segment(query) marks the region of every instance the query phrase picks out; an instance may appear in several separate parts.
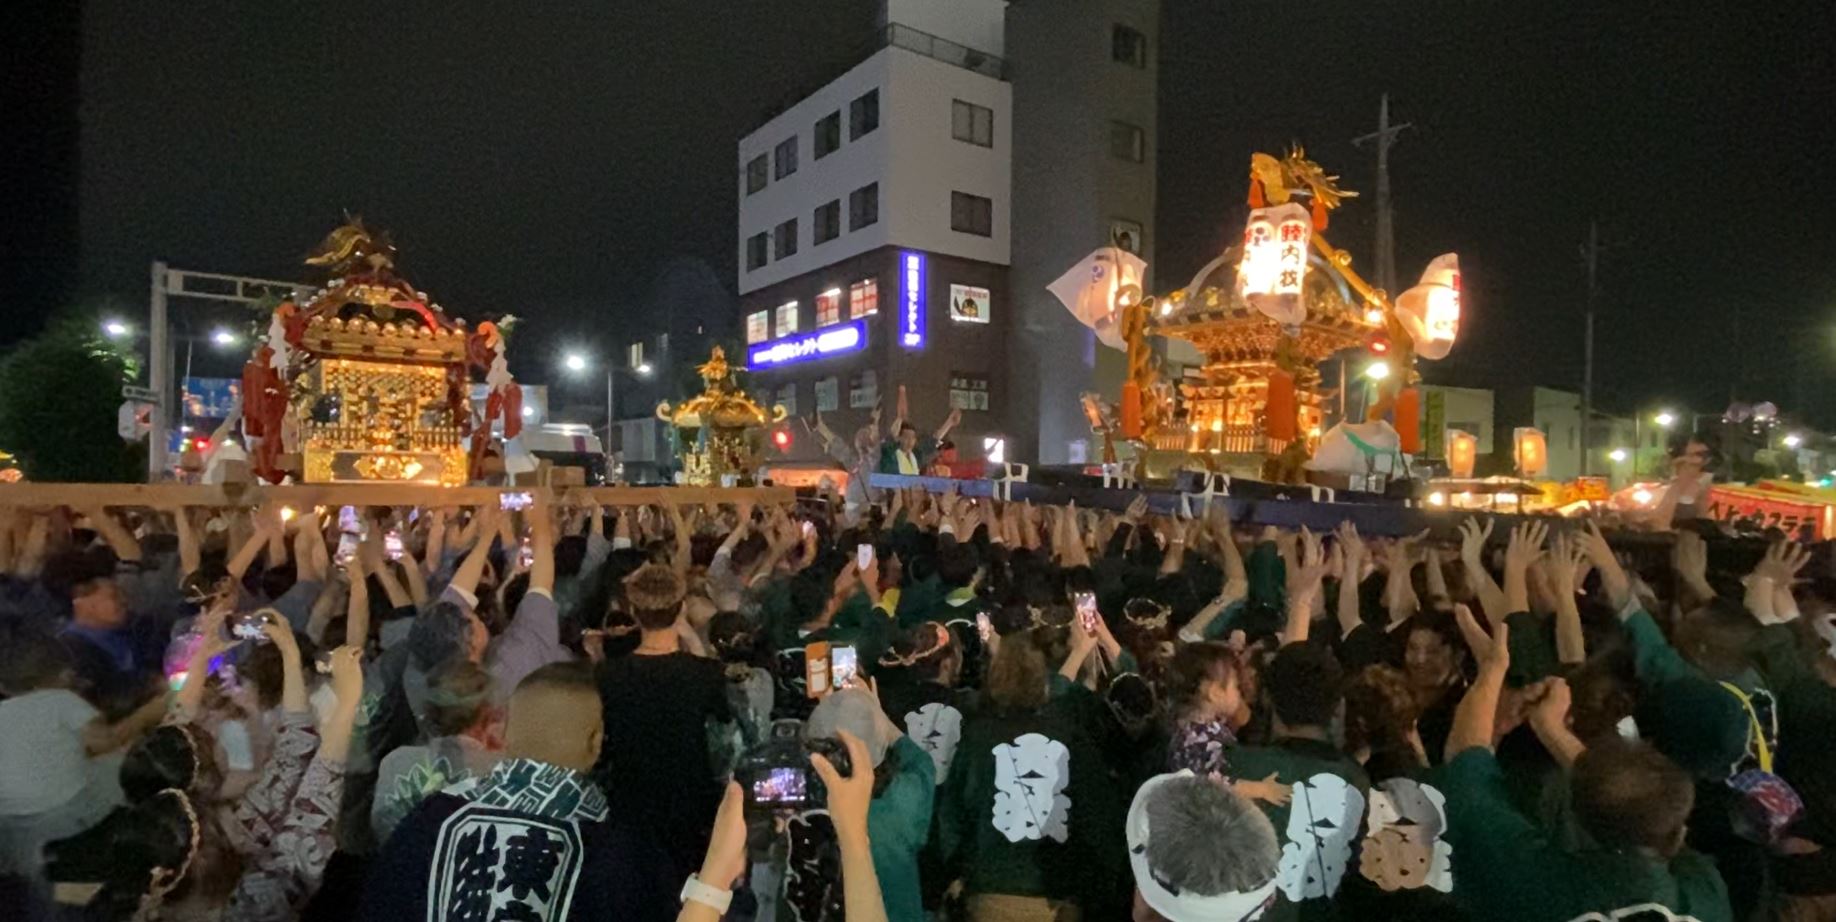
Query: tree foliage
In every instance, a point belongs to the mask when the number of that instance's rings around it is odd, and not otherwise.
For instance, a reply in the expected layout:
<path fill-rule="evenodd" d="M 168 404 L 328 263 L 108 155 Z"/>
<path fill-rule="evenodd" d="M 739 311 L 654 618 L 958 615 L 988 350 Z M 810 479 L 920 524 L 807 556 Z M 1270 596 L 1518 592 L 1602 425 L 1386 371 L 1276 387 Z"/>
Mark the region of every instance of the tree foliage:
<path fill-rule="evenodd" d="M 132 362 L 99 335 L 94 321 L 86 318 L 70 317 L 52 324 L 46 331 L 13 347 L 0 360 L 0 448 L 15 454 L 28 480 L 58 482 L 124 482 L 138 479 L 136 460 L 145 449 L 127 445 L 116 432 L 122 385 L 131 381 Z"/>

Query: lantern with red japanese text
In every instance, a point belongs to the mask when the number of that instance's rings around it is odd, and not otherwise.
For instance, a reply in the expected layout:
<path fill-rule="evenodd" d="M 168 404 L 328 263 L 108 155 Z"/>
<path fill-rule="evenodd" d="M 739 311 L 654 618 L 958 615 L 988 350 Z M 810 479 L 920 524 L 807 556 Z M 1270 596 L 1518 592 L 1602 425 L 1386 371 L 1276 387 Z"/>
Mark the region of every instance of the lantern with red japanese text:
<path fill-rule="evenodd" d="M 1308 266 L 1307 261 L 1312 232 L 1309 214 L 1301 205 L 1291 202 L 1283 205 L 1252 210 L 1247 222 L 1237 277 L 1238 292 L 1250 306 L 1271 319 L 1289 327 L 1305 321 L 1306 309 L 1302 294 Z"/>
<path fill-rule="evenodd" d="M 1472 477 L 1476 461 L 1477 445 L 1477 437 L 1470 433 L 1456 429 L 1446 429 L 1444 436 L 1445 454 L 1450 478 L 1463 479 Z"/>
<path fill-rule="evenodd" d="M 1418 284 L 1403 292 L 1396 300 L 1396 315 L 1410 335 L 1418 357 L 1431 360 L 1443 359 L 1451 350 L 1458 333 L 1461 310 L 1461 283 L 1457 254 L 1449 253 L 1436 258 L 1426 268 Z"/>

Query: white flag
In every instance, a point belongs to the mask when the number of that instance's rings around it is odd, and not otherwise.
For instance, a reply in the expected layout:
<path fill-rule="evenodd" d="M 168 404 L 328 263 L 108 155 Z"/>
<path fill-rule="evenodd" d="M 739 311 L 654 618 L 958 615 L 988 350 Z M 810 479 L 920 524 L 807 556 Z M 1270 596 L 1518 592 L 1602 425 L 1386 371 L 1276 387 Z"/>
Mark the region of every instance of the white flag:
<path fill-rule="evenodd" d="M 1116 247 L 1106 247 L 1095 250 L 1047 287 L 1081 323 L 1093 330 L 1105 345 L 1119 350 L 1126 349 L 1119 327 L 1120 308 L 1141 298 L 1140 288 L 1146 264 L 1140 257 Z M 1118 304 L 1118 296 L 1125 296 L 1128 300 Z"/>

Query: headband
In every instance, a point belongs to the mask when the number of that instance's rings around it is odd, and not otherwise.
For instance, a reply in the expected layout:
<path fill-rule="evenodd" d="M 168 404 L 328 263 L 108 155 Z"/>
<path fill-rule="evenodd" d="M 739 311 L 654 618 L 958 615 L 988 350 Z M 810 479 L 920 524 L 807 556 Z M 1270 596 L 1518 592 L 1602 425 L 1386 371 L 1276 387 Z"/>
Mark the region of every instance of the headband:
<path fill-rule="evenodd" d="M 1138 889 L 1144 902 L 1162 917 L 1179 922 L 1245 922 L 1258 918 L 1275 899 L 1277 883 L 1275 876 L 1254 891 L 1232 891 L 1216 894 L 1202 894 L 1184 889 L 1156 874 L 1148 861 L 1147 854 L 1151 833 L 1147 812 L 1147 804 L 1154 791 L 1168 780 L 1193 774 L 1188 770 L 1175 774 L 1161 775 L 1146 782 L 1137 794 L 1128 812 L 1125 830 L 1131 868 Z"/>
<path fill-rule="evenodd" d="M 887 667 L 908 667 L 937 655 L 948 649 L 952 639 L 947 628 L 943 625 L 936 622 L 926 622 L 936 630 L 935 642 L 932 647 L 901 657 L 889 651 L 879 659 L 878 664 Z"/>
<path fill-rule="evenodd" d="M 1136 598 L 1130 600 L 1124 607 L 1125 618 L 1130 624 L 1139 628 L 1154 630 L 1165 628 L 1169 622 L 1171 607 L 1148 598 Z M 1129 613 L 1129 610 L 1138 606 L 1152 606 L 1155 614 L 1147 616 L 1139 616 Z"/>
<path fill-rule="evenodd" d="M 166 788 L 157 793 L 155 798 L 169 795 L 176 798 L 188 826 L 188 842 L 187 849 L 176 870 L 158 866 L 151 869 L 147 893 L 143 896 L 135 916 L 137 920 L 150 919 L 163 902 L 164 898 L 184 880 L 199 850 L 201 827 L 198 815 L 188 794 L 177 788 Z"/>

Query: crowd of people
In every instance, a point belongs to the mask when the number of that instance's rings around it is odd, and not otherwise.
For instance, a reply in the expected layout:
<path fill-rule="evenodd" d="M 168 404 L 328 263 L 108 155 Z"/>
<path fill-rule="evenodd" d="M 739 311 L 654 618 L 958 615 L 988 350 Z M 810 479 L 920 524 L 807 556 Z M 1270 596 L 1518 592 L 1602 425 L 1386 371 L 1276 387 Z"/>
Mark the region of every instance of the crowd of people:
<path fill-rule="evenodd" d="M 605 508 L 540 490 L 483 508 L 0 509 L 0 915 L 15 919 L 284 920 L 1010 920 L 1591 919 L 1836 919 L 1836 587 L 1796 544 L 1749 553 L 1691 524 L 1660 550 L 1626 551 L 1586 524 L 1466 520 L 1457 537 L 1318 534 L 1233 525 L 1218 509 L 1161 517 L 1140 500 L 1121 512 L 853 489 L 785 504 Z M 910 428 L 886 466 L 921 465 Z"/>

